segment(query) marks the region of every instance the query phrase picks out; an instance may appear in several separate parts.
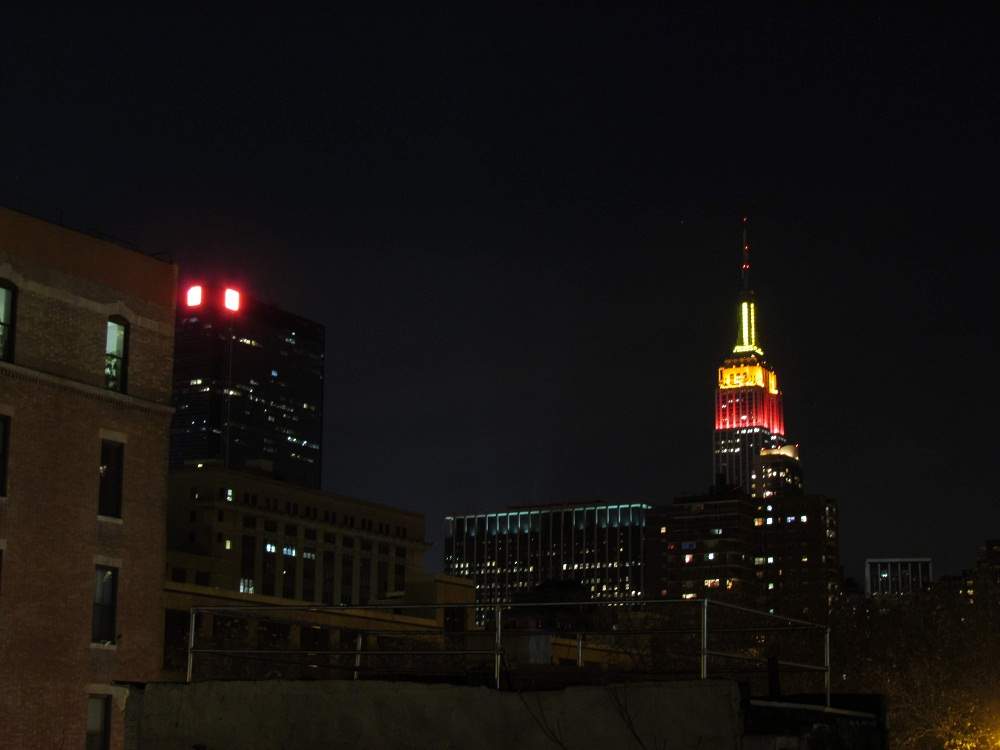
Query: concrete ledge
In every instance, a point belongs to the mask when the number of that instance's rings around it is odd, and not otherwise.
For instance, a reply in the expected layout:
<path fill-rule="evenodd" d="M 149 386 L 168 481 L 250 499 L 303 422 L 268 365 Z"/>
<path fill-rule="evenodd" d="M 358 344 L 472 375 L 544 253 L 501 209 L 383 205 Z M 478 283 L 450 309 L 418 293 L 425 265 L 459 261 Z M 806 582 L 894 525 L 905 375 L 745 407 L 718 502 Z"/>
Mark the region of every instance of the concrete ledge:
<path fill-rule="evenodd" d="M 709 750 L 738 747 L 742 730 L 739 689 L 734 681 L 709 680 L 571 688 L 557 691 L 525 693 L 499 692 L 485 688 L 408 683 L 333 681 L 306 681 L 212 682 L 185 684 L 151 683 L 144 688 L 141 711 L 132 716 L 125 735 L 141 737 L 141 750 L 162 750 L 193 746 L 247 748 L 295 747 L 299 750 L 378 747 L 387 749 L 509 747 L 521 750 L 550 750 L 554 747 L 660 748 Z"/>

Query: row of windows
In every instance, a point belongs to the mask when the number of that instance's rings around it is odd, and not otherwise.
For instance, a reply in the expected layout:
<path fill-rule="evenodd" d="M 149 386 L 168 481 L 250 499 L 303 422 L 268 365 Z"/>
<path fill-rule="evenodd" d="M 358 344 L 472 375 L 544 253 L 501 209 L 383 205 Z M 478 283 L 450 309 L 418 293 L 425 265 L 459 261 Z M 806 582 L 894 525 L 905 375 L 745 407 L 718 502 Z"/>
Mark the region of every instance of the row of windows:
<path fill-rule="evenodd" d="M 403 526 L 392 527 L 389 523 L 377 522 L 365 518 L 357 519 L 354 515 L 343 514 L 340 518 L 340 525 L 347 528 L 355 528 L 357 520 L 361 530 L 402 539 L 406 539 L 408 535 L 407 527 Z M 218 490 L 218 500 L 232 503 L 238 500 L 240 504 L 255 508 L 280 512 L 280 501 L 276 498 L 264 496 L 262 505 L 258 507 L 258 497 L 256 493 L 245 492 L 241 495 L 232 489 L 223 487 Z M 325 510 L 321 512 L 314 506 L 303 506 L 301 511 L 298 503 L 286 500 L 284 510 L 286 514 L 337 525 L 338 521 L 337 511 Z M 190 488 L 190 500 L 196 501 L 202 498 L 199 488 Z"/>
<path fill-rule="evenodd" d="M 121 316 L 112 316 L 107 319 L 105 334 L 104 365 L 105 387 L 112 391 L 126 392 L 129 336 L 129 323 Z M 9 280 L 0 279 L 0 361 L 14 362 L 14 344 L 16 324 L 17 288 Z"/>

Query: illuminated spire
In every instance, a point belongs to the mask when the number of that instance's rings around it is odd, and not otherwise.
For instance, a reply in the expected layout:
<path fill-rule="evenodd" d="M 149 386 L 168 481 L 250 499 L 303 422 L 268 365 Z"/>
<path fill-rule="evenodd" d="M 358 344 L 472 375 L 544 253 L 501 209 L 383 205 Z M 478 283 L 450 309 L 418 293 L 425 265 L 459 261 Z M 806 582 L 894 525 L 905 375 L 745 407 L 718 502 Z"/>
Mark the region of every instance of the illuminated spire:
<path fill-rule="evenodd" d="M 758 346 L 756 331 L 756 321 L 754 296 L 749 284 L 750 262 L 750 247 L 747 235 L 748 217 L 743 217 L 742 224 L 743 229 L 742 236 L 741 292 L 738 313 L 738 319 L 737 342 L 733 349 L 733 353 L 740 353 L 753 352 L 763 356 L 763 350 Z"/>

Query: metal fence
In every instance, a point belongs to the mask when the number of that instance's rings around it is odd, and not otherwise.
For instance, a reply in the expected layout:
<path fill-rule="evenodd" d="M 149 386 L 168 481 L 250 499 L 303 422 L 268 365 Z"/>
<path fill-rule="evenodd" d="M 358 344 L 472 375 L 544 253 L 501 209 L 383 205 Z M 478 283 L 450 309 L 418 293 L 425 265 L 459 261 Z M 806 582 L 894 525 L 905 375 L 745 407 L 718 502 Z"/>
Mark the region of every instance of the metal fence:
<path fill-rule="evenodd" d="M 387 603 L 363 607 L 296 605 L 195 607 L 190 610 L 186 655 L 187 680 L 222 679 L 395 679 L 486 684 L 496 689 L 552 687 L 583 683 L 727 677 L 748 683 L 752 695 L 777 695 L 783 691 L 819 692 L 819 677 L 829 706 L 830 686 L 830 632 L 827 626 L 705 598 L 701 600 L 641 600 L 622 605 L 591 601 L 490 604 L 486 625 L 476 625 L 477 613 L 483 615 L 483 603 L 439 604 Z"/>

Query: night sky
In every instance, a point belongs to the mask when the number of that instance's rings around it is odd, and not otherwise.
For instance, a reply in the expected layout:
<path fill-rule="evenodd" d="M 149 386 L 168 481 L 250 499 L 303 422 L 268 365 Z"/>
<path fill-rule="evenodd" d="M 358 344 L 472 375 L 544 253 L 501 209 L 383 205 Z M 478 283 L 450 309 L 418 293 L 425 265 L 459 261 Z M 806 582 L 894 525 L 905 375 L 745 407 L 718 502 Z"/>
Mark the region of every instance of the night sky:
<path fill-rule="evenodd" d="M 762 344 L 783 385 L 788 435 L 801 444 L 808 490 L 840 498 L 846 573 L 857 576 L 866 555 L 932 555 L 937 574 L 969 567 L 983 538 L 1000 536 L 996 428 L 998 243 L 1000 239 L 996 19 L 896 12 L 818 15 L 816 11 L 636 11 L 610 5 L 585 11 L 391 13 L 257 18 L 226 16 L 6 17 L 0 47 L 0 204 L 173 256 L 184 275 L 214 273 L 243 282 L 247 291 L 327 326 L 325 487 L 425 512 L 439 567 L 443 513 L 581 498 L 669 499 L 710 485 L 715 369 L 734 343 L 741 215 L 749 214 Z"/>

